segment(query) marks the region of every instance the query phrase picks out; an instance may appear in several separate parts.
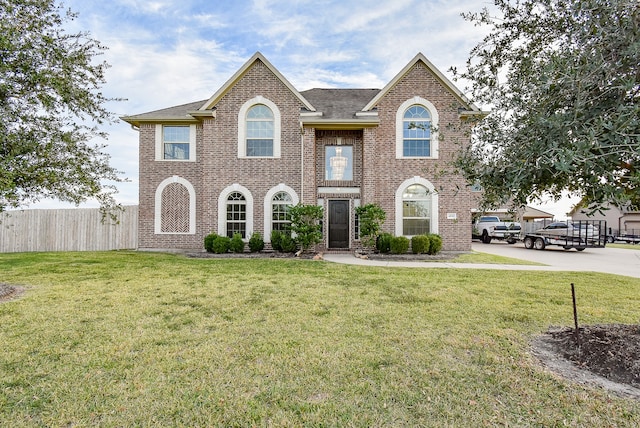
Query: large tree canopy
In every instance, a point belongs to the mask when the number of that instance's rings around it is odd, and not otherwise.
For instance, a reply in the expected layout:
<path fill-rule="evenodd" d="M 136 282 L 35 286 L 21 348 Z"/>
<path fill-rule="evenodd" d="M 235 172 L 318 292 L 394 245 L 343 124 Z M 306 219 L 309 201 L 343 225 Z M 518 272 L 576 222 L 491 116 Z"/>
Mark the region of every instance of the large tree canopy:
<path fill-rule="evenodd" d="M 471 52 L 466 71 L 458 75 L 472 82 L 470 92 L 477 103 L 491 107 L 491 113 L 475 127 L 473 142 L 458 162 L 467 179 L 484 187 L 485 206 L 495 206 L 511 200 L 518 205 L 550 195 L 558 200 L 565 191 L 581 197 L 587 205 L 610 201 L 620 206 L 640 206 L 640 34 L 640 2 L 636 0 L 494 0 L 495 7 L 464 16 L 467 20 L 490 27 L 490 32 Z"/>
<path fill-rule="evenodd" d="M 76 16 L 65 10 L 53 0 L 0 0 L 0 211 L 25 205 L 45 197 L 50 197 L 78 204 L 90 198 L 96 198 L 106 207 L 113 205 L 115 188 L 111 185 L 105 185 L 103 180 L 123 181 L 118 172 L 110 166 L 103 146 L 91 142 L 96 137 L 107 137 L 97 128 L 116 119 L 114 115 L 106 110 L 104 104 L 109 100 L 99 90 L 105 82 L 104 74 L 108 64 L 94 60 L 105 49 L 98 41 L 91 39 L 87 33 L 67 34 L 62 26 Z"/>

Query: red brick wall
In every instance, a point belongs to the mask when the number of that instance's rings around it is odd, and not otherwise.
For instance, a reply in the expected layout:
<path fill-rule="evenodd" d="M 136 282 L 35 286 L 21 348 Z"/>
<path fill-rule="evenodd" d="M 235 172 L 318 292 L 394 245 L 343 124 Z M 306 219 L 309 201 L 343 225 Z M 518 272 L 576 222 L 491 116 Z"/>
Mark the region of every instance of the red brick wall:
<path fill-rule="evenodd" d="M 380 204 L 388 215 L 383 229 L 395 233 L 395 193 L 402 182 L 417 175 L 432 182 L 439 194 L 439 229 L 445 250 L 470 250 L 470 194 L 461 176 L 437 173 L 453 156 L 460 142 L 466 141 L 462 131 L 449 129 L 450 124 L 459 125 L 457 100 L 422 63 L 418 63 L 378 104 L 380 127 L 355 131 L 322 131 L 307 127 L 301 135 L 300 124 L 301 101 L 262 63 L 258 60 L 224 96 L 216 106 L 216 118 L 205 119 L 197 128 L 196 162 L 155 162 L 155 124 L 145 124 L 140 127 L 140 187 L 139 248 L 186 248 L 201 249 L 204 236 L 218 230 L 218 199 L 222 190 L 235 182 L 251 190 L 253 198 L 253 229 L 247 232 L 264 232 L 264 198 L 269 189 L 283 183 L 295 190 L 303 203 L 315 204 L 318 198 L 358 199 L 358 195 L 319 195 L 316 186 L 347 186 L 361 188 L 360 198 L 363 205 L 372 202 Z M 396 112 L 401 104 L 414 96 L 426 98 L 438 109 L 441 139 L 438 160 L 396 159 Z M 277 159 L 256 159 L 238 158 L 238 112 L 243 103 L 259 95 L 275 103 L 281 112 L 281 157 Z M 196 189 L 196 235 L 158 235 L 154 233 L 155 191 L 163 180 L 176 174 L 189 181 Z M 337 135 L 353 141 L 355 165 L 353 182 L 333 183 L 324 181 L 324 144 L 331 144 Z M 447 213 L 457 213 L 457 220 L 447 220 Z M 305 170 L 302 175 L 302 162 Z"/>

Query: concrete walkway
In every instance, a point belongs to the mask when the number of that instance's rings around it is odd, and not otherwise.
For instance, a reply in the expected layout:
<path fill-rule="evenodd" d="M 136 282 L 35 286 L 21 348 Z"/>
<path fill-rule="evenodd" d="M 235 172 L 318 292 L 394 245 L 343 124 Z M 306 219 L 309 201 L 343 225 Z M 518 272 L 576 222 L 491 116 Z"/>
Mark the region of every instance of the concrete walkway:
<path fill-rule="evenodd" d="M 539 271 L 568 271 L 599 272 L 608 273 L 640 278 L 640 251 L 612 248 L 588 249 L 582 252 L 572 251 L 566 251 L 561 248 L 555 249 L 550 248 L 544 251 L 530 250 L 525 249 L 521 244 L 510 245 L 503 243 L 481 244 L 473 243 L 471 248 L 475 251 L 536 262 L 545 264 L 542 266 L 530 265 L 482 264 L 412 261 L 387 261 L 356 258 L 353 254 L 338 254 L 324 253 L 324 259 L 330 262 L 366 266 L 424 268 L 484 269 L 498 270 Z"/>

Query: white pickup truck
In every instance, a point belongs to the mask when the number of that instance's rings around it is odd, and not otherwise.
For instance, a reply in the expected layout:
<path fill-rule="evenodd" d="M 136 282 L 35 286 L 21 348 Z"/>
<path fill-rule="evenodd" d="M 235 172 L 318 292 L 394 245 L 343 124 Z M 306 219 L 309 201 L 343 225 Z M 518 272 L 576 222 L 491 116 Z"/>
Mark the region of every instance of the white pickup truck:
<path fill-rule="evenodd" d="M 492 239 L 505 240 L 510 244 L 517 242 L 521 229 L 520 223 L 514 222 L 503 222 L 496 216 L 482 216 L 477 219 L 473 225 L 472 236 L 475 239 L 479 239 L 484 243 L 489 244 Z"/>

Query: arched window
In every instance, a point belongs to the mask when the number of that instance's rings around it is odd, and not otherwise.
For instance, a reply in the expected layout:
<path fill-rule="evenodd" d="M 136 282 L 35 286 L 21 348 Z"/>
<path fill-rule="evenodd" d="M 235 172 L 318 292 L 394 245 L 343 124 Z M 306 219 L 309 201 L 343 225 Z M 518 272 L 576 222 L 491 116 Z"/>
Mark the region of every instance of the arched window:
<path fill-rule="evenodd" d="M 240 158 L 253 157 L 267 157 L 279 158 L 281 153 L 281 139 L 280 135 L 281 131 L 281 117 L 280 112 L 275 103 L 261 96 L 258 96 L 245 102 L 240 108 L 238 114 L 238 155 Z"/>
<path fill-rule="evenodd" d="M 293 203 L 292 197 L 287 192 L 281 191 L 276 193 L 272 199 L 271 209 L 272 215 L 272 226 L 271 230 L 286 231 L 288 230 L 290 223 L 289 211 Z"/>
<path fill-rule="evenodd" d="M 439 119 L 438 113 L 434 105 L 426 99 L 416 96 L 404 102 L 398 109 L 396 113 L 396 158 L 438 158 L 438 140 L 436 131 Z"/>
<path fill-rule="evenodd" d="M 403 226 L 402 235 L 407 236 L 426 234 L 431 232 L 431 194 L 426 187 L 418 184 L 414 184 L 407 187 L 404 191 L 402 197 L 403 209 L 402 222 Z"/>
<path fill-rule="evenodd" d="M 236 233 L 240 233 L 243 239 L 246 238 L 247 208 L 247 201 L 243 194 L 239 192 L 233 192 L 227 197 L 226 210 L 226 235 L 231 238 Z"/>
<path fill-rule="evenodd" d="M 249 157 L 253 156 L 262 157 L 269 157 L 273 156 L 274 122 L 274 116 L 272 112 L 266 105 L 259 104 L 250 108 L 247 113 L 246 124 L 246 155 Z"/>
<path fill-rule="evenodd" d="M 421 105 L 413 105 L 405 111 L 403 118 L 403 157 L 431 157 L 431 116 L 426 108 Z"/>
<path fill-rule="evenodd" d="M 413 236 L 428 233 L 438 233 L 438 194 L 435 190 L 434 186 L 427 180 L 418 176 L 406 180 L 397 188 L 395 199 L 396 206 L 395 225 L 395 232 L 397 236 Z"/>

